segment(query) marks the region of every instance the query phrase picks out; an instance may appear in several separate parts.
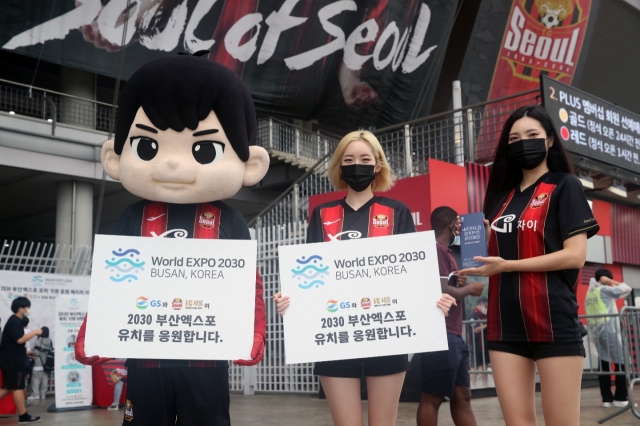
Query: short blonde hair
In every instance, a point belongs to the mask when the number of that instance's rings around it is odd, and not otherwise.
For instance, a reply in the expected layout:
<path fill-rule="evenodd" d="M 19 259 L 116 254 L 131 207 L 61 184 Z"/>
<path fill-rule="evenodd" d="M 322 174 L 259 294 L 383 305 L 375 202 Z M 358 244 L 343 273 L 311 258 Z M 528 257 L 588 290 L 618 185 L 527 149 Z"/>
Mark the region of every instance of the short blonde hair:
<path fill-rule="evenodd" d="M 364 130 L 358 130 L 347 134 L 339 143 L 334 152 L 328 167 L 328 177 L 333 186 L 338 190 L 346 190 L 348 186 L 345 181 L 341 179 L 341 167 L 344 154 L 349 144 L 355 141 L 363 141 L 368 143 L 371 149 L 377 165 L 381 167 L 372 184 L 372 190 L 377 191 L 388 191 L 394 184 L 395 180 L 395 176 L 388 163 L 386 157 L 378 139 L 370 132 Z"/>

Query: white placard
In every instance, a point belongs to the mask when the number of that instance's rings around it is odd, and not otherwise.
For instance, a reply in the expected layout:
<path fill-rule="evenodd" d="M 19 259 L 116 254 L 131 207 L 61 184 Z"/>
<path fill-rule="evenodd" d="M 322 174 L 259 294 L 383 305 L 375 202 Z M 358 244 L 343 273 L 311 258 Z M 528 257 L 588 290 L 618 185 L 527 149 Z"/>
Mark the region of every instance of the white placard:
<path fill-rule="evenodd" d="M 59 295 L 83 296 L 89 294 L 89 276 L 85 276 L 7 271 L 0 271 L 0 314 L 2 318 L 2 327 L 11 314 L 11 305 L 14 299 L 21 296 L 26 297 L 30 300 L 31 304 L 29 320 L 29 328 L 33 330 L 46 326 L 50 328 L 50 337 L 55 340 L 57 315 L 56 306 L 56 300 Z M 43 263 L 41 269 L 45 270 L 48 266 Z"/>
<path fill-rule="evenodd" d="M 409 234 L 294 246 L 279 246 L 280 275 L 282 294 L 290 297 L 290 306 L 284 315 L 285 351 L 287 364 L 448 350 L 444 314 L 436 305 L 441 293 L 435 238 L 432 231 Z"/>
<path fill-rule="evenodd" d="M 56 303 L 56 321 L 55 325 L 57 332 L 54 339 L 55 357 L 55 401 L 57 409 L 76 408 L 91 405 L 93 397 L 92 386 L 92 368 L 81 364 L 75 360 L 74 349 L 77 335 L 87 310 L 89 296 L 65 296 L 57 296 Z"/>
<path fill-rule="evenodd" d="M 133 237 L 97 235 L 94 250 L 86 339 L 86 354 L 117 358 L 178 359 L 205 359 L 210 360 L 249 359 L 253 341 L 257 242 L 249 240 L 225 240 Z"/>

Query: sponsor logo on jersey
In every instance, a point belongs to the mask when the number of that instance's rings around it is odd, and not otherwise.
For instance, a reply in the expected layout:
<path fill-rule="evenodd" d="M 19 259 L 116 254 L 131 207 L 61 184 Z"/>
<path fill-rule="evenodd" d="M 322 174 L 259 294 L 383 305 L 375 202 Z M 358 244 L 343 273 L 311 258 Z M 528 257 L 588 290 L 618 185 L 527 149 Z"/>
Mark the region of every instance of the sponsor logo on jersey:
<path fill-rule="evenodd" d="M 147 221 L 154 221 L 161 217 L 165 216 L 165 213 L 164 213 L 162 214 L 161 214 L 157 216 L 147 218 Z"/>
<path fill-rule="evenodd" d="M 530 205 L 531 208 L 538 208 L 542 206 L 547 202 L 549 195 L 546 193 L 542 193 L 537 196 L 537 197 L 533 199 Z"/>
<path fill-rule="evenodd" d="M 384 228 L 388 227 L 389 223 L 389 219 L 387 215 L 381 214 L 377 214 L 372 220 L 372 224 L 377 228 Z"/>
<path fill-rule="evenodd" d="M 512 223 L 516 218 L 515 214 L 508 214 L 510 215 L 501 216 L 497 218 L 492 222 L 491 227 L 494 231 L 502 233 L 508 233 L 512 232 Z"/>
<path fill-rule="evenodd" d="M 215 221 L 216 219 L 214 215 L 210 212 L 204 212 L 199 216 L 198 221 L 200 226 L 206 229 L 213 229 L 215 225 Z"/>

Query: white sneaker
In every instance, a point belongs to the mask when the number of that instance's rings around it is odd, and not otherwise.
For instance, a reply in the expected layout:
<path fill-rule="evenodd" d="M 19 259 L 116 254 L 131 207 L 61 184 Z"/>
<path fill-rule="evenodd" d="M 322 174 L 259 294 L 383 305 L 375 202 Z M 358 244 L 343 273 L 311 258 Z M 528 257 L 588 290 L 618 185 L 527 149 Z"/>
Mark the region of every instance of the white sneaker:
<path fill-rule="evenodd" d="M 107 407 L 107 410 L 111 411 L 115 411 L 119 410 L 119 406 L 116 404 L 112 404 L 111 406 Z"/>
<path fill-rule="evenodd" d="M 627 406 L 629 402 L 627 401 L 615 401 L 614 399 L 613 404 L 616 407 L 621 407 L 619 408 L 625 407 Z"/>
<path fill-rule="evenodd" d="M 39 396 L 32 395 L 26 398 L 29 400 L 38 400 L 39 398 Z"/>
<path fill-rule="evenodd" d="M 609 402 L 603 402 L 603 407 L 608 408 L 612 407 L 613 405 L 613 403 Z"/>

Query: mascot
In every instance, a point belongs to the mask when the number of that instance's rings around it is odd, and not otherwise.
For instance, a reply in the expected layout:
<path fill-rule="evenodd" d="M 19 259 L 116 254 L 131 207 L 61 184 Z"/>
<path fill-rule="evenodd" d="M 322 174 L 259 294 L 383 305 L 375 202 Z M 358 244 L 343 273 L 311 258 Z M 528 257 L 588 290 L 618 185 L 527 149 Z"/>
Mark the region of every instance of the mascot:
<path fill-rule="evenodd" d="M 101 162 L 108 176 L 121 182 L 126 189 L 143 200 L 128 207 L 117 222 L 114 234 L 126 236 L 249 239 L 249 231 L 242 215 L 222 201 L 235 195 L 242 187 L 256 184 L 266 175 L 270 159 L 263 148 L 256 146 L 257 120 L 251 95 L 240 79 L 230 70 L 201 56 L 204 52 L 198 52 L 194 56 L 180 55 L 155 60 L 145 65 L 133 74 L 124 88 L 119 106 L 115 138 L 105 143 L 101 152 Z M 221 426 L 230 424 L 229 403 L 228 361 L 218 360 L 127 359 L 128 384 L 123 425 L 146 425 Z M 254 341 L 250 360 L 237 360 L 234 364 L 251 365 L 259 363 L 264 352 L 266 320 L 261 277 L 256 273 Z M 76 359 L 87 366 L 108 360 L 97 356 L 86 357 L 84 349 L 86 317 L 75 346 Z"/>

